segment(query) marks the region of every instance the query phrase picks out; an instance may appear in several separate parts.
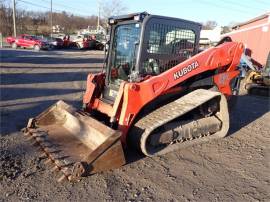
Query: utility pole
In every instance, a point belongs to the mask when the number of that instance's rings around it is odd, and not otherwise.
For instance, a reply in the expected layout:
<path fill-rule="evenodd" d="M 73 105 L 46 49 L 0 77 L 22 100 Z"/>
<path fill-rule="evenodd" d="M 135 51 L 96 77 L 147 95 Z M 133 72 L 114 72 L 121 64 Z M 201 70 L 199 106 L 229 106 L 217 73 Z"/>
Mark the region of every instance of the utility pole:
<path fill-rule="evenodd" d="M 15 2 L 15 0 L 13 0 L 13 27 L 14 31 L 13 29 L 14 33 L 14 37 L 18 36 L 17 35 L 16 28 L 16 10 L 15 5 L 16 7 Z"/>
<path fill-rule="evenodd" d="M 99 32 L 100 24 L 100 1 L 98 0 L 98 18 L 97 25 L 97 29 Z"/>
<path fill-rule="evenodd" d="M 51 38 L 52 36 L 53 31 L 52 24 L 52 0 L 51 1 Z"/>

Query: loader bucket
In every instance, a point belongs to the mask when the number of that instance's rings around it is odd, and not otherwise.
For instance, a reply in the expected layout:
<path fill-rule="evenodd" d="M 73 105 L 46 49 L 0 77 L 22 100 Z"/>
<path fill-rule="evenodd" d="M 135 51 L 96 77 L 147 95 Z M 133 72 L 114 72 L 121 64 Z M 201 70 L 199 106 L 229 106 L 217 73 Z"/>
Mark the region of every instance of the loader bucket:
<path fill-rule="evenodd" d="M 74 108 L 61 101 L 58 102 L 43 112 L 35 118 L 31 118 L 28 123 L 27 127 L 23 129 L 24 134 L 36 145 L 40 148 L 46 158 L 48 158 L 47 163 L 51 162 L 53 165 L 53 170 L 60 171 L 61 177 L 57 180 L 60 181 L 67 179 L 71 181 L 76 180 L 83 176 L 89 175 L 97 172 L 117 168 L 125 164 L 125 159 L 120 139 L 121 133 L 108 127 L 102 123 L 96 120 L 83 112 L 79 112 Z"/>

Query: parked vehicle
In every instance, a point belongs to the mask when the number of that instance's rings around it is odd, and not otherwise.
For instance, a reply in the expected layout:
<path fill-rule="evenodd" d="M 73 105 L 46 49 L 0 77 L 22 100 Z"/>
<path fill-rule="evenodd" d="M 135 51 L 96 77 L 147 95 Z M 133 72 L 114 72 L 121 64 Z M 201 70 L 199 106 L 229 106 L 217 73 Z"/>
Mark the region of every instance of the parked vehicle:
<path fill-rule="evenodd" d="M 88 41 L 89 39 L 89 49 L 92 50 L 104 50 L 105 44 L 98 40 L 97 39 L 95 35 L 91 35 L 93 36 L 89 36 Z"/>
<path fill-rule="evenodd" d="M 50 48 L 56 48 L 60 49 L 58 48 L 63 48 L 64 44 L 64 41 L 60 38 L 49 37 L 48 39 L 47 37 L 47 41 L 49 44 Z"/>
<path fill-rule="evenodd" d="M 96 45 L 95 50 L 104 50 L 105 46 L 105 44 L 97 40 L 96 41 Z"/>
<path fill-rule="evenodd" d="M 66 48 L 76 47 L 76 43 L 74 42 L 70 39 L 70 35 L 65 35 L 63 38 L 63 47 Z"/>
<path fill-rule="evenodd" d="M 19 47 L 26 48 L 30 48 L 36 50 L 34 51 L 38 51 L 41 49 L 48 49 L 50 44 L 42 39 L 41 39 L 36 36 L 32 35 L 23 34 L 16 38 L 14 37 L 9 37 L 6 39 L 7 43 L 11 44 L 11 47 L 15 49 Z"/>
<path fill-rule="evenodd" d="M 87 36 L 81 35 L 74 35 L 76 36 L 71 36 L 70 39 L 76 48 L 77 47 L 79 49 L 85 49 L 89 47 L 89 45 L 87 41 Z"/>
<path fill-rule="evenodd" d="M 105 45 L 101 42 L 98 40 L 97 40 L 95 35 L 78 35 L 73 37 L 72 36 L 72 40 L 75 45 L 78 49 L 82 49 L 95 50 L 104 50 Z"/>
<path fill-rule="evenodd" d="M 7 43 L 10 44 L 14 43 L 16 39 L 15 37 L 9 36 L 11 37 L 7 37 L 6 40 Z"/>
<path fill-rule="evenodd" d="M 110 37 L 106 35 L 101 34 L 97 34 L 96 37 L 97 45 L 96 49 L 99 50 L 104 50 L 107 42 L 107 40 L 108 42 Z"/>

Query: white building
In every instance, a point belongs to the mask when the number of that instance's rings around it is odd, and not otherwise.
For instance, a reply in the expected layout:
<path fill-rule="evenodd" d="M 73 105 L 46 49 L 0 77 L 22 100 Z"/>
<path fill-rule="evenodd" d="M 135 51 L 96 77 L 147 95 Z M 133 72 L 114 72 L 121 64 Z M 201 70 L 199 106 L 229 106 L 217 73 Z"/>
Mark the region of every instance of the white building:
<path fill-rule="evenodd" d="M 222 28 L 219 26 L 216 27 L 212 30 L 201 30 L 200 37 L 200 45 L 203 46 L 209 46 L 209 45 L 217 43 L 220 40 Z"/>
<path fill-rule="evenodd" d="M 78 34 L 82 35 L 87 34 L 87 35 L 91 35 L 94 34 L 92 35 L 101 34 L 106 35 L 106 30 L 101 26 L 99 26 L 98 30 L 97 27 L 92 26 L 88 26 L 86 29 L 82 29 L 78 31 Z"/>
<path fill-rule="evenodd" d="M 59 25 L 55 25 L 51 28 L 53 29 L 53 33 L 60 33 L 64 31 L 64 28 Z"/>

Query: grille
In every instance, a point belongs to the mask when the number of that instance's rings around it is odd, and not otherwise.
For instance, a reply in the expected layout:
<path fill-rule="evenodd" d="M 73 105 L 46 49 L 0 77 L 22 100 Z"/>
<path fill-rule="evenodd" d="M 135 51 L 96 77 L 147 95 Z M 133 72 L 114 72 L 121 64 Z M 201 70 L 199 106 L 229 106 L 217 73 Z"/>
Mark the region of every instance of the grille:
<path fill-rule="evenodd" d="M 159 74 L 171 68 L 190 57 L 194 54 L 195 44 L 195 34 L 192 30 L 164 24 L 151 24 L 147 44 L 147 55 L 146 59 L 143 63 L 144 73 L 154 75 Z"/>

